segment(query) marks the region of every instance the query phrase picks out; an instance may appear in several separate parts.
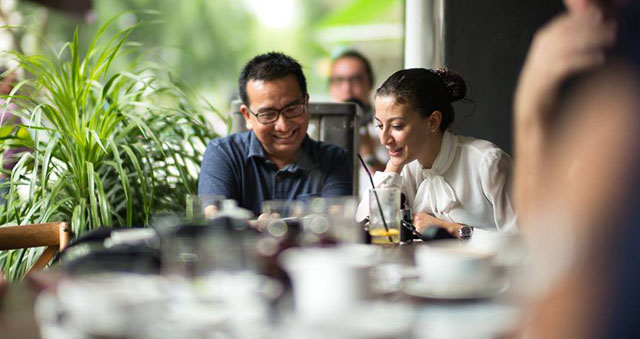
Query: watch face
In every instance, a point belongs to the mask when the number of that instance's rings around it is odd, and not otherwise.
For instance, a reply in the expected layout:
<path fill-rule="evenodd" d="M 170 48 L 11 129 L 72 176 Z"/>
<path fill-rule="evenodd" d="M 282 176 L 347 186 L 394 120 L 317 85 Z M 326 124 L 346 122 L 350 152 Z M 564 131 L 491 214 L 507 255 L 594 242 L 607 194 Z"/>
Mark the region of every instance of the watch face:
<path fill-rule="evenodd" d="M 467 239 L 470 238 L 473 232 L 473 228 L 468 226 L 464 226 L 458 230 L 458 232 L 459 238 L 463 239 Z"/>

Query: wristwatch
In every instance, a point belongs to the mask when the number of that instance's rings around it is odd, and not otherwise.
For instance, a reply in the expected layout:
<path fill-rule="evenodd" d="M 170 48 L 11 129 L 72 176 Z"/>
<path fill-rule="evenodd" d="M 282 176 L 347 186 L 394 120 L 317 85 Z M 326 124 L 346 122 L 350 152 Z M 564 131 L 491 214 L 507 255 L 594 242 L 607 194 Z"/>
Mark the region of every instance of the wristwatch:
<path fill-rule="evenodd" d="M 457 230 L 457 237 L 460 239 L 470 239 L 473 233 L 473 227 L 467 226 L 466 225 Z"/>

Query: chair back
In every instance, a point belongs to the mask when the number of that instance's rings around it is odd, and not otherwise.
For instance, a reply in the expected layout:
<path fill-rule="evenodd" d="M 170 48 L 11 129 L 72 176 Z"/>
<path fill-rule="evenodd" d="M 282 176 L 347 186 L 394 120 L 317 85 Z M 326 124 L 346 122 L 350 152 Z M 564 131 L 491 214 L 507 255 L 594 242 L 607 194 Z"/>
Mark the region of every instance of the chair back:
<path fill-rule="evenodd" d="M 62 251 L 68 244 L 71 231 L 69 223 L 64 222 L 52 222 L 48 223 L 23 225 L 15 226 L 6 226 L 0 227 L 0 250 L 6 250 L 46 246 L 45 250 L 30 269 L 27 274 L 33 271 L 42 270 L 51 260 L 58 251 Z"/>

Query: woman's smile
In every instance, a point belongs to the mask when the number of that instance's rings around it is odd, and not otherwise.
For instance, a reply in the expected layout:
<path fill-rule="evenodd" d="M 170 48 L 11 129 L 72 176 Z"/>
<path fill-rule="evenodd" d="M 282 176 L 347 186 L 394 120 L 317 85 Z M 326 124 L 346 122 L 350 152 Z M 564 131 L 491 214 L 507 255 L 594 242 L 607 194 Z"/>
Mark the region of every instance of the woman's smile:
<path fill-rule="evenodd" d="M 391 147 L 387 146 L 388 152 L 388 154 L 392 157 L 398 157 L 401 155 L 404 148 L 405 147 Z"/>

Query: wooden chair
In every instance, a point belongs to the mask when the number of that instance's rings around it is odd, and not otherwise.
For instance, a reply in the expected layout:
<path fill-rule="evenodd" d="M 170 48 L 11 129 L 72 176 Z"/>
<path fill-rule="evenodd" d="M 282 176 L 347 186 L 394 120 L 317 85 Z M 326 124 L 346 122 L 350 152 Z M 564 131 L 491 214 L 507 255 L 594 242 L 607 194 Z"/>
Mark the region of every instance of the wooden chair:
<path fill-rule="evenodd" d="M 65 222 L 51 222 L 49 223 L 24 225 L 16 226 L 6 226 L 0 227 L 0 250 L 6 250 L 44 246 L 48 246 L 27 273 L 28 274 L 34 271 L 42 270 L 51 260 L 55 255 L 57 251 L 62 251 L 68 245 L 71 231 L 70 225 Z"/>

